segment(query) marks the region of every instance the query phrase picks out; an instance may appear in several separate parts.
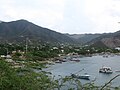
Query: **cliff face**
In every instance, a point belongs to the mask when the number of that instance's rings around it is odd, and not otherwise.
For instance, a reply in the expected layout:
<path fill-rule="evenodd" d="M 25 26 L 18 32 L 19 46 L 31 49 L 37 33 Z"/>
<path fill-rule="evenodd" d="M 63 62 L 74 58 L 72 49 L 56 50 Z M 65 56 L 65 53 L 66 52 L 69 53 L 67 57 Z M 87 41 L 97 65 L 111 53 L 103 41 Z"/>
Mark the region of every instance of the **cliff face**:
<path fill-rule="evenodd" d="M 97 42 L 101 42 L 101 44 L 103 44 L 107 47 L 113 48 L 118 47 L 120 46 L 120 31 L 116 31 L 118 32 L 112 33 L 104 34 L 97 38 L 96 38 L 89 42 L 90 45 L 94 44 L 92 45 L 97 46 L 98 45 Z"/>
<path fill-rule="evenodd" d="M 107 47 L 114 48 L 120 46 L 120 39 L 118 38 L 110 37 L 112 38 L 105 38 L 101 40 Z"/>

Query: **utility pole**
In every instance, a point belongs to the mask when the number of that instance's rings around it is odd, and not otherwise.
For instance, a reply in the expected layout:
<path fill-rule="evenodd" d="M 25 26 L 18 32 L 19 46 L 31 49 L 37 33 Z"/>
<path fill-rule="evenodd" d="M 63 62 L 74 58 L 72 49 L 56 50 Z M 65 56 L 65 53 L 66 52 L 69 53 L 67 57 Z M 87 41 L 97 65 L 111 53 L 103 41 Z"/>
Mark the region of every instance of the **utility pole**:
<path fill-rule="evenodd" d="M 26 38 L 26 47 L 25 50 L 27 54 L 28 48 L 28 41 L 27 43 L 28 38 Z"/>
<path fill-rule="evenodd" d="M 7 52 L 7 56 L 8 54 L 8 48 L 6 48 Z"/>

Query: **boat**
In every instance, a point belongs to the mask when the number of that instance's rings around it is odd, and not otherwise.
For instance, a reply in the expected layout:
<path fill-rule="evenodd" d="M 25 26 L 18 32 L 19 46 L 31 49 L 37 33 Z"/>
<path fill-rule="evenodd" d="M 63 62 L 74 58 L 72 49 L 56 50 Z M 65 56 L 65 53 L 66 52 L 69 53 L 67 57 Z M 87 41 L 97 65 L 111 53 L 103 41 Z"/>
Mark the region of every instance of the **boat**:
<path fill-rule="evenodd" d="M 69 60 L 71 61 L 80 62 L 80 60 Z"/>
<path fill-rule="evenodd" d="M 56 61 L 55 62 L 55 63 L 59 63 L 62 64 L 62 61 L 58 60 Z"/>
<path fill-rule="evenodd" d="M 108 58 L 108 55 L 103 55 L 104 58 Z"/>
<path fill-rule="evenodd" d="M 62 60 L 58 60 L 61 62 L 68 62 L 64 59 L 60 59 Z"/>
<path fill-rule="evenodd" d="M 91 79 L 89 77 L 91 76 L 87 74 L 82 75 L 76 74 L 72 74 L 70 75 L 74 78 L 82 79 L 89 80 Z"/>
<path fill-rule="evenodd" d="M 105 67 L 105 66 L 99 69 L 100 74 L 101 73 L 112 74 L 113 72 L 111 68 L 112 67 Z"/>
<path fill-rule="evenodd" d="M 120 72 L 120 70 L 116 70 L 115 72 Z"/>
<path fill-rule="evenodd" d="M 70 61 L 80 62 L 81 61 L 77 58 L 74 58 L 70 59 Z"/>

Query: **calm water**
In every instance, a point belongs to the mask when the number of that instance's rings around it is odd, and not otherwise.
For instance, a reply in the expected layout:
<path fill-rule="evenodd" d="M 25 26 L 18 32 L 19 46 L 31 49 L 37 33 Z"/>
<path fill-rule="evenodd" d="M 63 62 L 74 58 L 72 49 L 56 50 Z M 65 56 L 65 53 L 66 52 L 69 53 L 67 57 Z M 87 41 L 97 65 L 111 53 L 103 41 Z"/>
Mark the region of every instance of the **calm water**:
<path fill-rule="evenodd" d="M 109 80 L 115 76 L 115 75 L 120 74 L 120 72 L 115 72 L 116 70 L 120 70 L 120 56 L 116 56 L 112 57 L 110 56 L 107 58 L 103 58 L 103 56 L 94 56 L 90 57 L 87 57 L 79 58 L 80 60 L 80 62 L 74 62 L 70 61 L 61 63 L 63 64 L 58 64 L 52 65 L 48 68 L 45 70 L 51 72 L 53 76 L 54 74 L 55 76 L 55 78 L 59 78 L 60 77 L 59 75 L 63 76 L 62 77 L 66 76 L 70 76 L 72 72 L 73 73 L 79 72 L 78 74 L 82 74 L 87 73 L 90 75 L 91 75 L 90 80 L 92 80 L 96 78 L 95 84 L 98 85 L 102 85 L 109 81 Z M 107 74 L 99 73 L 99 68 L 103 67 L 101 66 L 110 66 L 112 68 L 113 72 L 112 74 Z M 115 86 L 120 86 L 120 77 L 116 78 L 113 82 L 112 80 L 112 85 Z M 80 79 L 81 82 L 83 83 L 90 82 L 90 81 Z M 81 72 L 78 71 L 82 70 Z M 84 69 L 84 70 L 81 69 L 85 68 Z"/>

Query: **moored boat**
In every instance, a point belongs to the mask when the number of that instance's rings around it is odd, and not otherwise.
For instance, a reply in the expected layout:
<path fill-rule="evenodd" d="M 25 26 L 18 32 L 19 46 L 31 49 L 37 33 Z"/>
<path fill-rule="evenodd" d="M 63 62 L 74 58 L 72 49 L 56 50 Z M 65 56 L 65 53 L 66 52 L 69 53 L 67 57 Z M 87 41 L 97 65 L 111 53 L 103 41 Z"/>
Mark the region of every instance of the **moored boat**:
<path fill-rule="evenodd" d="M 59 63 L 62 64 L 62 61 L 58 60 L 56 61 L 55 62 L 55 63 Z"/>
<path fill-rule="evenodd" d="M 112 67 L 105 67 L 105 66 L 99 69 L 100 74 L 101 73 L 112 74 L 113 72 L 111 68 Z"/>
<path fill-rule="evenodd" d="M 115 72 L 120 72 L 120 70 L 116 70 Z"/>
<path fill-rule="evenodd" d="M 74 58 L 70 59 L 70 61 L 80 62 L 81 61 L 77 58 Z"/>
<path fill-rule="evenodd" d="M 70 75 L 74 78 L 82 79 L 89 80 L 91 79 L 89 77 L 91 76 L 87 74 L 81 75 L 76 74 L 72 74 Z"/>

